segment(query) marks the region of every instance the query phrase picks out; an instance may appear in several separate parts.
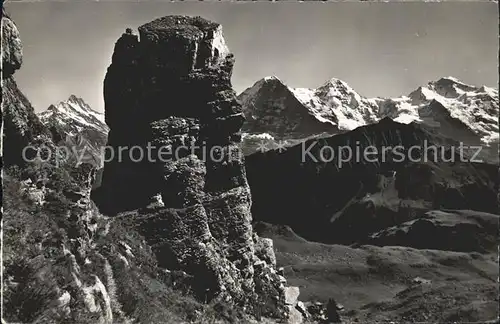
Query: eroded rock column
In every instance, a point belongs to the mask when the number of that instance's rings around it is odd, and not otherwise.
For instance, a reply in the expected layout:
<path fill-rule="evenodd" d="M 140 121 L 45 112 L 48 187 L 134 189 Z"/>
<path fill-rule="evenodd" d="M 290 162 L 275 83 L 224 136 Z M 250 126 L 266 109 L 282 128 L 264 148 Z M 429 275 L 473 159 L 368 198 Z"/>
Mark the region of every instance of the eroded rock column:
<path fill-rule="evenodd" d="M 198 297 L 206 301 L 219 299 L 257 309 L 261 315 L 282 316 L 285 308 L 283 279 L 276 274 L 274 253 L 270 244 L 254 236 L 251 225 L 251 198 L 242 155 L 237 144 L 241 139 L 239 134 L 244 118 L 230 81 L 234 60 L 225 43 L 220 25 L 199 17 L 167 16 L 139 27 L 139 37 L 128 31 L 118 40 L 104 83 L 106 121 L 110 128 L 108 144 L 116 155 L 105 166 L 101 190 L 96 196 L 102 211 L 110 215 L 135 210 L 131 215 L 155 251 L 161 266 L 168 269 L 185 271 L 190 278 L 193 290 Z M 120 147 L 137 146 L 150 153 L 149 158 L 138 159 L 129 152 L 117 156 Z"/>

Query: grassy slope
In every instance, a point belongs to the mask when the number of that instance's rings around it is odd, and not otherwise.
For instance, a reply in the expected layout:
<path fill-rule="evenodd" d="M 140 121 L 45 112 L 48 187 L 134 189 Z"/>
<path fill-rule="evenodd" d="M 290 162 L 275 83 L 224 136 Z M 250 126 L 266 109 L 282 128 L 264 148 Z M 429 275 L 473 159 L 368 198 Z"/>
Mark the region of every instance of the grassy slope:
<path fill-rule="evenodd" d="M 498 292 L 497 279 L 499 274 L 496 254 L 463 253 L 433 250 L 420 250 L 404 247 L 385 247 L 361 246 L 357 248 L 339 245 L 329 245 L 305 241 L 290 230 L 271 226 L 264 230 L 262 235 L 273 239 L 279 267 L 285 267 L 285 275 L 291 285 L 299 286 L 301 290 L 300 301 L 317 300 L 325 302 L 331 297 L 345 306 L 344 316 L 351 320 L 364 322 L 383 321 L 483 321 L 492 320 L 498 317 Z M 419 284 L 412 281 L 418 277 L 430 280 L 430 284 Z"/>

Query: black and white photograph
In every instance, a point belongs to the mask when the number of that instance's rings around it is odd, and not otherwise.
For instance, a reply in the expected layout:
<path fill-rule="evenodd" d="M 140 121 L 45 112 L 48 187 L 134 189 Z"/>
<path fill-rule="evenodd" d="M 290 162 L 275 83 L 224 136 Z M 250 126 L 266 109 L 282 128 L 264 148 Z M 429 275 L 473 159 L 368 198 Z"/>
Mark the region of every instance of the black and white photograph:
<path fill-rule="evenodd" d="M 1 319 L 6 324 L 66 324 L 291 323 L 499 323 L 499 303 L 499 10 L 498 1 L 343 1 L 144 1 L 98 0 L 32 1 L 2 1 L 1 34 L 2 134 Z"/>

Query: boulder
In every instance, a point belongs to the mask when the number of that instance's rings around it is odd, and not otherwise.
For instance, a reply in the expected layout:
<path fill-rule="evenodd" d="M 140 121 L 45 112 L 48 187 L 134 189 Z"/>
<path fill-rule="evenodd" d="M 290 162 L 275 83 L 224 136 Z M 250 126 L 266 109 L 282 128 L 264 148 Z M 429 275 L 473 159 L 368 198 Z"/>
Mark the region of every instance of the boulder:
<path fill-rule="evenodd" d="M 285 290 L 285 303 L 288 305 L 294 305 L 297 303 L 298 297 L 300 294 L 300 289 L 297 287 L 291 286 L 293 287 L 286 287 Z"/>

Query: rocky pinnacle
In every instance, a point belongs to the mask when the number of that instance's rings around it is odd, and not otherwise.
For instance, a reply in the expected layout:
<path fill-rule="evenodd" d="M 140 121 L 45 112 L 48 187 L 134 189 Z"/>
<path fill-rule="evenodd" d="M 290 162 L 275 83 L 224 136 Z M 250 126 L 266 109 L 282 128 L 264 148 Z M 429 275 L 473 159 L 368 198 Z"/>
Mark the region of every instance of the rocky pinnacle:
<path fill-rule="evenodd" d="M 197 151 L 173 154 L 168 161 L 152 160 L 146 157 L 139 161 L 127 152 L 105 164 L 102 186 L 96 196 L 101 211 L 110 215 L 127 212 L 155 251 L 161 266 L 170 270 L 182 270 L 190 277 L 192 289 L 199 298 L 207 301 L 216 299 L 246 305 L 246 309 L 259 309 L 258 313 L 283 317 L 285 308 L 283 278 L 275 272 L 275 260 L 272 243 L 254 235 L 251 224 L 251 196 L 245 173 L 243 157 L 239 150 L 240 131 L 244 118 L 230 81 L 234 60 L 225 43 L 220 25 L 199 17 L 169 16 L 158 19 L 139 27 L 137 36 L 129 28 L 118 40 L 104 82 L 105 118 L 110 128 L 108 144 L 116 153 L 120 147 L 153 147 L 151 157 L 158 158 L 158 147 L 171 147 L 173 153 L 179 146 L 200 147 Z"/>

